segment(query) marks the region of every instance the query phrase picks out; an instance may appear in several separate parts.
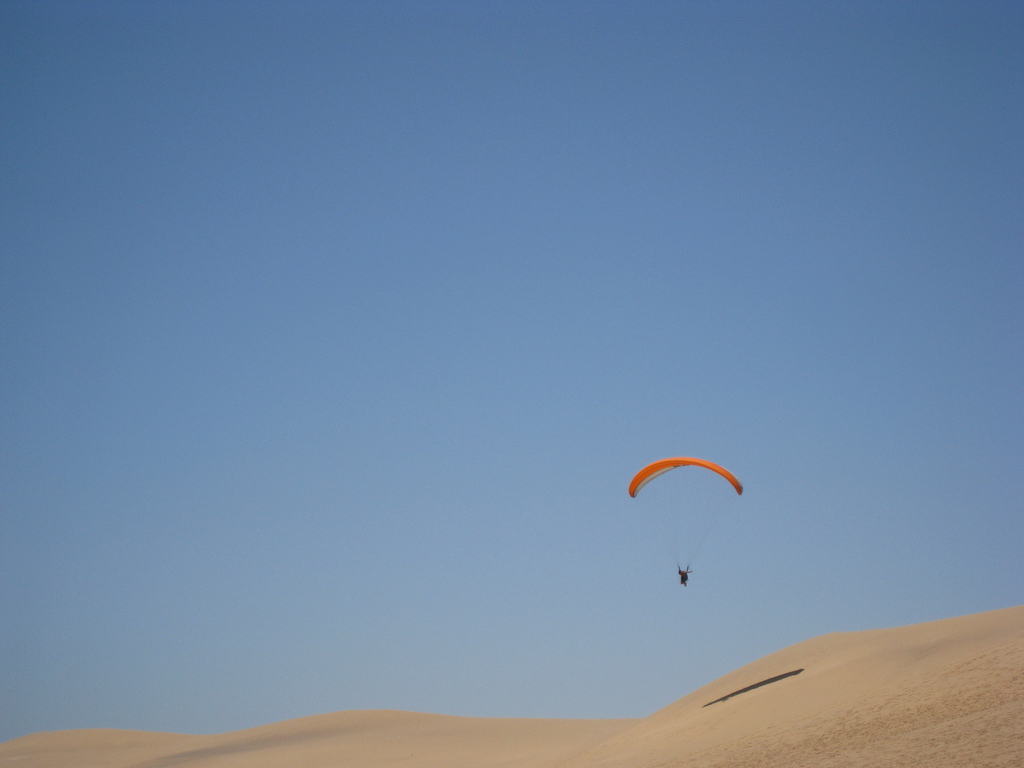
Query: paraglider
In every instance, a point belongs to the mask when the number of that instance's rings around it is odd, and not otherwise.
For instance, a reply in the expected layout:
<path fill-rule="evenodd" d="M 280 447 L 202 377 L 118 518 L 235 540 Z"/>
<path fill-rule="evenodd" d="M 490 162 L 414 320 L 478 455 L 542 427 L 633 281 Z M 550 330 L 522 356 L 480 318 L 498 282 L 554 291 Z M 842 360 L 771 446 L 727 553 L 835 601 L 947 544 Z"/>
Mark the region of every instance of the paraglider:
<path fill-rule="evenodd" d="M 677 468 L 689 466 L 707 469 L 721 476 L 732 485 L 738 495 L 742 495 L 743 491 L 742 483 L 730 471 L 719 465 L 703 459 L 688 457 L 674 457 L 653 462 L 640 470 L 631 481 L 629 488 L 629 495 L 635 498 L 640 490 L 648 483 L 663 474 Z M 676 562 L 681 585 L 687 586 L 689 576 L 692 572 L 688 563 L 685 570 Z"/>
<path fill-rule="evenodd" d="M 677 565 L 678 574 L 680 577 L 680 581 L 681 585 L 686 586 L 688 581 L 688 575 L 692 573 L 692 570 L 690 570 L 689 565 L 685 571 Z"/>

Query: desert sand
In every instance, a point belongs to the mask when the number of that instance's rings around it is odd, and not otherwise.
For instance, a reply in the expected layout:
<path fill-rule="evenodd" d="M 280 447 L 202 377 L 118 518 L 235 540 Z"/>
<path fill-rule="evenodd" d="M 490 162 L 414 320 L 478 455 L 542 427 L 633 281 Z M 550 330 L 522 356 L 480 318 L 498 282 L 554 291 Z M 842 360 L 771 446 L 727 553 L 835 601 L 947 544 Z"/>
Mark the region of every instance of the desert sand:
<path fill-rule="evenodd" d="M 734 671 L 642 720 L 578 720 L 473 718 L 390 711 L 350 711 L 310 717 L 219 735 L 184 735 L 98 729 L 40 733 L 0 743 L 0 766 L 6 768 L 72 767 L 77 768 L 194 768 L 308 766 L 451 768 L 495 766 L 505 768 L 666 768 L 673 766 L 752 768 L 756 766 L 1024 766 L 1024 606 L 898 628 L 829 634 L 791 646 Z"/>

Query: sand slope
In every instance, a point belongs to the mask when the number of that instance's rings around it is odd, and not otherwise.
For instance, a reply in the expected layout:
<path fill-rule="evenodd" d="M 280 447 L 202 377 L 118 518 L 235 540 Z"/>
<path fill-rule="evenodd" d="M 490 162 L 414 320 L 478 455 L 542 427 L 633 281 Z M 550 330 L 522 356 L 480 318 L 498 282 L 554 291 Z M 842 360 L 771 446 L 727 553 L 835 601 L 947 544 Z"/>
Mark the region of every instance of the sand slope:
<path fill-rule="evenodd" d="M 597 747 L 558 764 L 559 768 L 669 766 L 751 768 L 755 766 L 1024 766 L 1024 608 L 1020 607 L 886 630 L 830 634 L 791 646 L 746 666 L 685 697 Z M 725 699 L 730 694 L 799 669 L 803 671 Z"/>
<path fill-rule="evenodd" d="M 1 768 L 224 768 L 231 766 L 262 768 L 282 766 L 307 768 L 388 766 L 414 768 L 532 768 L 577 753 L 634 724 L 636 720 L 578 720 L 457 717 L 385 710 L 343 712 L 309 717 L 231 733 L 206 736 L 182 735 L 98 729 L 35 734 L 0 744 Z"/>
<path fill-rule="evenodd" d="M 1024 766 L 1024 608 L 1020 607 L 894 629 L 825 635 L 776 652 L 723 677 L 643 720 L 564 720 L 471 718 L 388 711 L 343 712 L 300 719 L 228 734 L 197 736 L 108 730 L 86 730 L 36 734 L 0 744 L 0 768 L 74 767 L 79 768 L 200 768 L 304 766 L 408 767 L 623 768 L 799 766 Z"/>

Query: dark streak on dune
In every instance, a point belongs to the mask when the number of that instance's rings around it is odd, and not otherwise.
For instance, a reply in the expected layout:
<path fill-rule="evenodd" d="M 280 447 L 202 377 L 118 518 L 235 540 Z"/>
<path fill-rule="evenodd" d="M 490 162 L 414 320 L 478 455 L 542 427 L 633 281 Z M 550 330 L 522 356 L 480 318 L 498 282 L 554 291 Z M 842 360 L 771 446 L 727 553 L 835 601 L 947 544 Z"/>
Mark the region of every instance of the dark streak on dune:
<path fill-rule="evenodd" d="M 724 702 L 733 697 L 753 690 L 766 685 L 780 681 L 786 678 L 800 674 L 805 669 L 802 668 L 772 677 L 733 692 L 713 701 L 707 703 L 702 707 L 706 707 L 716 703 Z"/>

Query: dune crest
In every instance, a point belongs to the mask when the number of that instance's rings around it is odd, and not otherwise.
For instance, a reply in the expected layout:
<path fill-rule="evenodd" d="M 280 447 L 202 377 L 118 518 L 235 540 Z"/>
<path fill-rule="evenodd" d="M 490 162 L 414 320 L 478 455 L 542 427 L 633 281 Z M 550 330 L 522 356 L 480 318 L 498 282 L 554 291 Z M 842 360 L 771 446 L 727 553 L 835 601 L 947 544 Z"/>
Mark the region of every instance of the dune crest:
<path fill-rule="evenodd" d="M 255 768 L 298 766 L 305 768 L 397 766 L 412 768 L 528 768 L 546 765 L 587 748 L 634 724 L 637 720 L 535 719 L 459 717 L 387 710 L 344 711 L 297 719 L 230 733 L 203 736 L 97 729 L 35 734 L 0 744 L 0 768 L 54 768 L 73 765 L 77 768 L 212 768 L 231 765 Z"/>
<path fill-rule="evenodd" d="M 829 634 L 793 645 L 741 668 L 692 693 L 591 750 L 557 764 L 559 768 L 686 765 L 696 768 L 774 766 L 933 766 L 937 765 L 1024 766 L 1024 606 L 985 613 L 891 629 Z"/>
<path fill-rule="evenodd" d="M 96 729 L 35 734 L 0 744 L 0 768 L 41 768 L 73 765 L 79 768 L 190 768 L 306 766 L 406 766 L 410 768 L 627 768 L 676 766 L 750 768 L 765 766 L 1024 766 L 1024 606 L 1008 609 L 891 629 L 829 634 L 793 645 L 742 667 L 642 720 L 577 720 L 456 717 L 393 711 L 342 712 L 298 719 L 231 733 L 201 736 Z"/>

